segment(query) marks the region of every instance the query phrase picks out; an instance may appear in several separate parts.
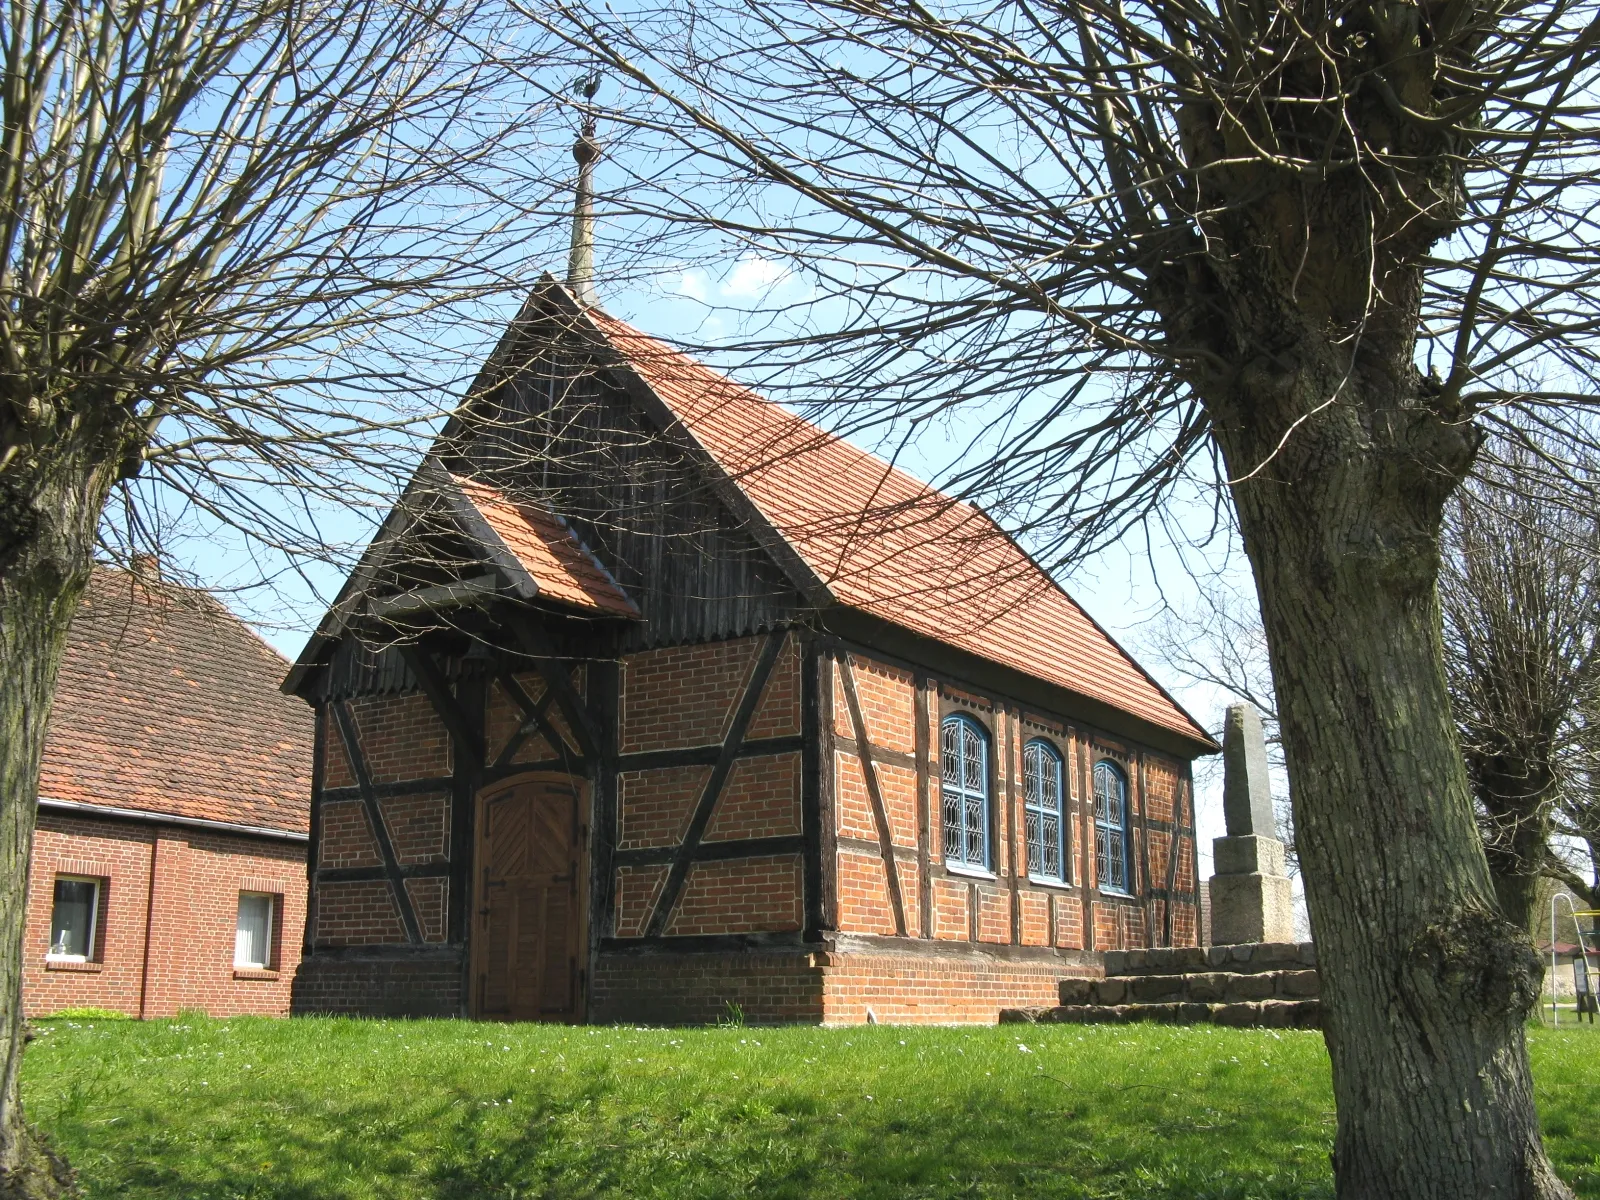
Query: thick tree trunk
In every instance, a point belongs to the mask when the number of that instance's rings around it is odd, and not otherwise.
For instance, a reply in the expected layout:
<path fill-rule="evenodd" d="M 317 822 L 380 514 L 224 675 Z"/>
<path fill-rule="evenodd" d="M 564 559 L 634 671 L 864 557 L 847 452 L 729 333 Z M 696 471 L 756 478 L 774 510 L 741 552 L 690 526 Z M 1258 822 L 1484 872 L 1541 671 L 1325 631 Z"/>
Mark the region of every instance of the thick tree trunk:
<path fill-rule="evenodd" d="M 58 1196 L 70 1183 L 70 1172 L 25 1122 L 17 1085 L 25 1032 L 21 1015 L 21 975 L 29 867 L 37 809 L 39 775 L 45 732 L 66 635 L 88 579 L 92 558 L 92 536 L 105 490 L 80 477 L 64 486 L 31 487 L 23 497 L 12 490 L 0 494 L 0 1055 L 0 1198 Z"/>
<path fill-rule="evenodd" d="M 1509 921 L 1531 934 L 1535 927 L 1538 891 L 1546 869 L 1551 832 L 1551 797 L 1556 786 L 1546 753 L 1528 762 L 1519 756 L 1469 756 L 1468 771 L 1487 819 L 1482 834 L 1491 878 L 1503 914 Z"/>
<path fill-rule="evenodd" d="M 1433 417 L 1407 396 L 1416 378 L 1385 385 L 1390 395 L 1362 395 L 1360 377 L 1331 375 L 1310 381 L 1289 408 L 1311 414 L 1281 446 L 1270 427 L 1217 424 L 1229 464 L 1243 537 L 1258 585 L 1292 790 L 1297 844 L 1322 968 L 1325 1022 L 1338 1114 L 1334 1167 L 1341 1200 L 1569 1197 L 1543 1154 L 1522 1024 L 1537 997 L 1541 971 L 1525 934 L 1502 917 L 1479 837 L 1445 687 L 1437 596 L 1439 512 L 1470 463 L 1475 444 L 1469 427 Z M 1219 409 L 1246 413 L 1252 396 L 1235 394 Z"/>

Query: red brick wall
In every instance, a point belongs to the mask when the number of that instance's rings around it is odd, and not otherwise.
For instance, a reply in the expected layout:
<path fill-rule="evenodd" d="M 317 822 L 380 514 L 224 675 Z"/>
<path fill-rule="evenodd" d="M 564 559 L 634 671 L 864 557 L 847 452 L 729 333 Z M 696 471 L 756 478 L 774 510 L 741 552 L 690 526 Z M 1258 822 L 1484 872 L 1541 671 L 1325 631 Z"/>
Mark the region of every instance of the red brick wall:
<path fill-rule="evenodd" d="M 745 1021 L 757 1024 L 820 1023 L 824 1009 L 821 971 L 806 953 L 764 953 L 751 951 L 719 954 L 602 954 L 596 965 L 590 995 L 589 1019 L 596 1023 L 629 1022 L 656 1024 L 708 1024 L 727 1019 L 734 1004 Z"/>
<path fill-rule="evenodd" d="M 711 776 L 711 766 L 695 765 L 622 772 L 619 778 L 619 846 L 623 848 L 646 848 L 676 845 L 683 839 L 696 804 Z"/>
<path fill-rule="evenodd" d="M 596 968 L 589 1015 L 592 1021 L 661 1024 L 700 1024 L 727 1019 L 734 1004 L 747 1023 L 861 1024 L 871 1009 L 874 1019 L 885 1023 L 994 1024 L 1002 1007 L 1054 1005 L 1060 978 L 1098 973 L 1091 965 L 1066 961 L 1013 962 L 974 955 L 939 956 L 796 950 L 787 952 L 603 954 Z"/>
<path fill-rule="evenodd" d="M 374 784 L 403 784 L 446 777 L 453 768 L 450 738 L 425 695 L 363 697 L 349 702 L 360 752 Z M 323 712 L 324 790 L 345 788 L 345 794 L 323 798 L 319 807 L 316 867 L 331 869 L 382 866 L 382 856 L 363 800 L 349 795 L 357 780 L 332 712 Z M 398 944 L 407 940 L 393 891 L 387 881 L 319 882 L 311 935 L 315 947 L 339 947 Z M 379 798 L 378 805 L 399 865 L 449 862 L 452 803 L 447 792 L 433 789 Z M 444 941 L 450 888 L 445 878 L 408 880 L 406 885 L 425 943 Z M 490 727 L 503 741 L 518 725 L 491 704 Z M 518 677 L 537 697 L 539 690 L 536 676 Z M 547 746 L 534 738 L 535 758 L 551 756 Z M 495 687 L 492 691 L 502 710 L 512 702 Z"/>
<path fill-rule="evenodd" d="M 396 959 L 372 960 L 321 953 L 304 960 L 294 980 L 293 1009 L 295 1013 L 326 1013 L 378 1016 L 451 1017 L 462 1015 L 463 958 L 459 947 L 437 947 Z"/>
<path fill-rule="evenodd" d="M 618 741 L 622 754 L 717 746 L 724 741 L 755 669 L 764 638 L 757 637 L 647 651 L 622 659 Z M 797 854 L 698 862 L 691 867 L 666 932 L 667 936 L 793 931 L 802 927 L 802 866 Z M 704 843 L 798 835 L 801 831 L 801 753 L 788 752 L 738 758 L 726 778 L 702 837 Z M 706 764 L 623 771 L 618 780 L 618 845 L 622 850 L 679 846 L 713 772 Z M 797 735 L 800 731 L 800 654 L 797 635 L 787 636 L 747 727 L 745 741 Z M 616 937 L 641 936 L 668 869 L 623 866 L 614 879 Z"/>
<path fill-rule="evenodd" d="M 252 1013 L 278 1016 L 290 1010 L 290 983 L 299 961 L 306 899 L 304 844 L 140 823 L 92 819 L 42 810 L 33 849 L 24 950 L 23 1007 L 32 1016 L 74 1007 L 100 1007 L 137 1015 L 157 1017 L 194 1007 L 218 1016 Z M 68 967 L 46 964 L 55 877 L 59 874 L 86 875 L 103 879 L 98 962 Z M 235 973 L 233 961 L 239 891 L 268 891 L 281 897 L 276 917 L 276 970 Z"/>
<path fill-rule="evenodd" d="M 919 823 L 927 832 L 929 936 L 941 940 L 1085 948 L 1085 904 L 1094 904 L 1094 949 L 1147 944 L 1149 933 L 1165 941 L 1165 909 L 1145 915 L 1148 892 L 1165 888 L 1175 812 L 1180 827 L 1175 892 L 1194 890 L 1194 844 L 1182 763 L 933 679 L 927 680 L 927 811 L 919 815 L 915 746 L 916 679 L 913 674 L 853 652 L 850 664 L 894 846 L 917 851 Z M 883 858 L 864 845 L 880 838 L 861 759 L 854 750 L 855 731 L 841 669 L 829 662 L 833 736 L 845 742 L 832 756 L 833 829 L 840 842 L 833 865 L 841 932 L 893 933 Z M 968 714 L 988 732 L 991 761 L 991 879 L 944 869 L 939 785 L 940 721 L 953 711 Z M 1027 872 L 1022 752 L 1034 737 L 1049 741 L 1062 757 L 1069 842 L 1069 885 L 1036 882 Z M 1134 893 L 1132 898 L 1101 896 L 1095 886 L 1093 858 L 1094 825 L 1087 773 L 1102 756 L 1121 764 L 1129 780 Z M 919 937 L 922 906 L 915 854 L 896 858 L 909 936 Z M 1193 904 L 1174 904 L 1174 943 L 1195 944 Z"/>
<path fill-rule="evenodd" d="M 349 705 L 370 776 L 374 783 L 391 783 L 449 775 L 451 770 L 451 746 L 448 733 L 425 695 L 416 693 L 405 695 L 388 695 L 351 700 Z M 338 736 L 328 740 L 339 745 Z M 324 786 L 335 786 L 330 778 Z"/>
<path fill-rule="evenodd" d="M 669 936 L 797 931 L 802 927 L 801 866 L 800 855 L 780 855 L 695 863 L 691 866 L 666 932 Z"/>
<path fill-rule="evenodd" d="M 1059 980 L 1074 975 L 1097 975 L 1101 972 L 1089 966 L 1055 962 L 1015 962 L 973 954 L 956 957 L 881 954 L 829 953 L 815 956 L 823 964 L 823 1022 L 832 1025 L 865 1023 L 869 1008 L 878 1022 L 916 1024 L 995 1024 L 1002 1008 L 1055 1006 L 1058 1002 Z"/>
<path fill-rule="evenodd" d="M 713 745 L 721 742 L 756 661 L 760 639 L 748 638 L 646 651 L 623 658 L 618 740 L 620 753 Z"/>

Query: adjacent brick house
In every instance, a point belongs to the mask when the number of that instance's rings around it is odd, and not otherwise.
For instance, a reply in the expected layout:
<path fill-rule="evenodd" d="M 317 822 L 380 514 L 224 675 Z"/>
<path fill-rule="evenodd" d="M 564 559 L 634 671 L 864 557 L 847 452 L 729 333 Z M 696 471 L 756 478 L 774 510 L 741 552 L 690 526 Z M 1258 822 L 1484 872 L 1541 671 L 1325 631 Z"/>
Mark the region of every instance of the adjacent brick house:
<path fill-rule="evenodd" d="M 38 822 L 31 858 L 23 986 L 24 1009 L 32 1016 L 86 1005 L 151 1018 L 194 1007 L 215 1015 L 287 1013 L 303 927 L 312 723 L 303 705 L 277 691 L 285 660 L 208 594 L 132 573 L 98 566 L 68 639 L 43 757 Z"/>
<path fill-rule="evenodd" d="M 1102 949 L 1197 942 L 1192 759 L 1216 748 L 1204 731 L 990 520 L 546 283 L 534 293 L 283 685 L 317 710 L 310 905 L 295 1010 L 572 1020 L 707 1021 L 738 1005 L 747 1020 L 992 1022 L 1001 1007 L 1053 1003 L 1060 977 L 1099 973 Z"/>

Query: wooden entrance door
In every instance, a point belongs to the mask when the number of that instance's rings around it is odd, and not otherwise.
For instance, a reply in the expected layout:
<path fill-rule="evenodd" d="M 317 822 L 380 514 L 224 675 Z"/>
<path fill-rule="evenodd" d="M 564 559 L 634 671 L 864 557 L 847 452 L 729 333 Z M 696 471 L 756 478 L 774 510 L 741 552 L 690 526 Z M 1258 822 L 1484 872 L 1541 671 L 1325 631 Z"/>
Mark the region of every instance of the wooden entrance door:
<path fill-rule="evenodd" d="M 478 891 L 474 943 L 474 981 L 478 1016 L 511 1020 L 574 1021 L 580 1019 L 583 897 L 583 839 L 586 792 L 584 782 L 560 773 L 525 775 L 480 794 L 476 866 Z"/>

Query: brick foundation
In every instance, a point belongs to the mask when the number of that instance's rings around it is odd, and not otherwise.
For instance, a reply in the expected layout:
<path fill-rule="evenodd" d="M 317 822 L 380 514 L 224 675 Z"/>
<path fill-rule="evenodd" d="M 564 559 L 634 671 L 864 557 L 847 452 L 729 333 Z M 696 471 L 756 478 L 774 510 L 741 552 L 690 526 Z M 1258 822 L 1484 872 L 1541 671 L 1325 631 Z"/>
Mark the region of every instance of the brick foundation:
<path fill-rule="evenodd" d="M 617 953 L 600 955 L 594 975 L 588 1020 L 595 1023 L 708 1024 L 729 1018 L 731 1005 L 736 1005 L 745 1021 L 756 1024 L 821 1023 L 824 1014 L 822 974 L 810 953 L 798 950 L 777 952 L 741 951 L 708 954 L 669 952 L 647 954 Z"/>
<path fill-rule="evenodd" d="M 302 962 L 293 982 L 292 1012 L 297 1015 L 322 1014 L 422 1017 L 455 1017 L 463 1014 L 463 952 L 457 947 L 445 947 L 417 952 L 401 946 L 386 955 L 382 948 L 372 948 L 360 956 L 320 952 Z"/>
<path fill-rule="evenodd" d="M 1021 960 L 972 952 L 943 954 L 852 948 L 788 949 L 778 951 L 606 953 L 599 958 L 588 1019 L 596 1023 L 705 1024 L 728 1019 L 733 1004 L 749 1024 L 863 1024 L 869 1015 L 881 1023 L 928 1024 L 995 1024 L 1002 1009 L 1056 1003 L 1061 979 L 1102 975 L 1098 954 L 1042 954 Z"/>

